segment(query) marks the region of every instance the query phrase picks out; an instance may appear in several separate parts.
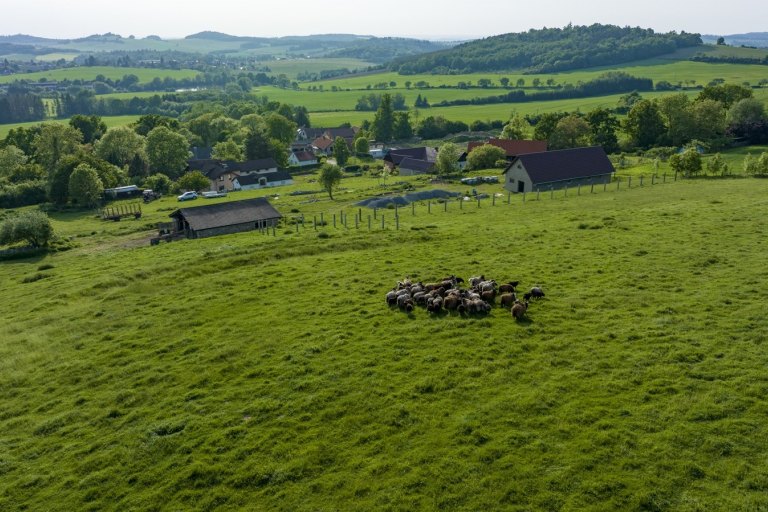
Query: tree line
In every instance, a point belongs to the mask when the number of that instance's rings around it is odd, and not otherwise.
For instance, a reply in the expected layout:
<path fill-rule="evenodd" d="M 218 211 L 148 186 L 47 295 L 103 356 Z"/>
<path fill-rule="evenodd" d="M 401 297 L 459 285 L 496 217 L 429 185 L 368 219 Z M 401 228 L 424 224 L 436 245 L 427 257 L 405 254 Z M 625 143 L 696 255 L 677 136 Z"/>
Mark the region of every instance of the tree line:
<path fill-rule="evenodd" d="M 569 25 L 563 28 L 547 28 L 519 33 L 513 33 L 491 37 L 462 44 L 450 49 L 407 58 L 395 59 L 390 65 L 390 69 L 405 75 L 422 73 L 445 74 L 466 74 L 484 71 L 503 71 L 513 69 L 521 69 L 530 74 L 549 73 L 582 68 L 618 64 L 668 54 L 680 48 L 702 45 L 701 35 L 682 32 L 656 33 L 652 29 L 596 24 L 588 26 Z"/>

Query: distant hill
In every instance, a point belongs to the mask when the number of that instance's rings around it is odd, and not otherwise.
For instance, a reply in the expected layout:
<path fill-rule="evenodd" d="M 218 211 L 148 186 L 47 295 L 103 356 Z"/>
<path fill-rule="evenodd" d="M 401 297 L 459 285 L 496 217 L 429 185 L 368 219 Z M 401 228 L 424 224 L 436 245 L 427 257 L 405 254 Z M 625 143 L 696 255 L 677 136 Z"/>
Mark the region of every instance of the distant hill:
<path fill-rule="evenodd" d="M 726 35 L 722 36 L 716 35 L 706 35 L 702 36 L 703 41 L 706 43 L 714 44 L 719 37 L 723 37 L 726 44 L 733 46 L 744 46 L 762 48 L 768 47 L 768 32 L 752 32 L 750 33 Z"/>
<path fill-rule="evenodd" d="M 658 34 L 649 29 L 594 24 L 590 26 L 568 26 L 564 28 L 542 29 L 496 36 L 461 44 L 450 49 L 409 58 L 397 59 L 389 67 L 402 74 L 428 73 L 443 74 L 521 70 L 527 73 L 542 73 L 618 64 L 671 53 L 680 48 L 702 45 L 700 34 L 674 33 Z"/>
<path fill-rule="evenodd" d="M 0 59 L 5 55 L 36 57 L 50 53 L 65 52 L 72 54 L 80 54 L 80 59 L 94 54 L 102 61 L 107 61 L 109 52 L 122 52 L 121 57 L 125 58 L 125 52 L 138 52 L 130 57 L 135 60 L 145 58 L 140 52 L 180 52 L 189 54 L 243 57 L 255 55 L 267 60 L 272 57 L 289 58 L 293 57 L 308 58 L 353 58 L 380 64 L 386 63 L 397 57 L 411 56 L 443 49 L 452 46 L 447 43 L 439 43 L 407 38 L 381 38 L 365 35 L 343 34 L 321 34 L 305 36 L 266 37 L 250 36 L 237 36 L 215 31 L 202 31 L 180 39 L 164 40 L 157 36 L 151 36 L 141 39 L 130 37 L 126 38 L 114 33 L 96 34 L 69 40 L 45 39 L 27 35 L 0 36 Z M 202 40 L 211 44 L 201 44 Z"/>

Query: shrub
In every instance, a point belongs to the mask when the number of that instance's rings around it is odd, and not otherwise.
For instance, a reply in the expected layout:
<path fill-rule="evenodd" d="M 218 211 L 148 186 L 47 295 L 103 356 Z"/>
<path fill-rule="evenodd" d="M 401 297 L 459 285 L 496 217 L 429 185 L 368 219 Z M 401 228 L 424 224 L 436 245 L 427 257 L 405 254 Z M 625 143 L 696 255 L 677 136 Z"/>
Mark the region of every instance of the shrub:
<path fill-rule="evenodd" d="M 50 220 L 45 213 L 38 211 L 27 211 L 19 214 L 6 220 L 0 227 L 0 245 L 9 245 L 22 242 L 25 242 L 34 248 L 46 247 L 53 237 L 54 233 Z"/>

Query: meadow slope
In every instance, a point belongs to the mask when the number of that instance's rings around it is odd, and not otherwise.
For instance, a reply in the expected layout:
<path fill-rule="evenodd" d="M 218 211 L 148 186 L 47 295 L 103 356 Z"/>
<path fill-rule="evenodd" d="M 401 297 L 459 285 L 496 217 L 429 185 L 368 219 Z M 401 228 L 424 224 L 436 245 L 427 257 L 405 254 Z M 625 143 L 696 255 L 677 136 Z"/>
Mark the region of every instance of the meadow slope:
<path fill-rule="evenodd" d="M 765 245 L 768 232 L 768 180 L 735 179 L 690 181 L 533 200 L 457 206 L 401 212 L 401 228 L 380 230 L 325 228 L 326 238 L 309 229 L 281 228 L 275 237 L 252 233 L 147 246 L 141 220 L 104 224 L 90 216 L 57 216 L 56 230 L 76 237 L 80 247 L 40 259 L 0 262 L 3 295 L 0 330 L 0 509 L 5 510 L 500 510 L 758 510 L 768 507 L 768 397 Z M 405 276 L 427 281 L 453 272 L 465 278 L 477 274 L 544 286 L 547 297 L 531 306 L 528 320 L 518 323 L 498 307 L 488 317 L 431 316 L 421 309 L 407 315 L 384 305 L 384 293 Z M 282 203 L 281 211 L 331 212 L 343 203 Z M 177 204 L 168 200 L 151 205 L 148 219 L 164 217 Z"/>

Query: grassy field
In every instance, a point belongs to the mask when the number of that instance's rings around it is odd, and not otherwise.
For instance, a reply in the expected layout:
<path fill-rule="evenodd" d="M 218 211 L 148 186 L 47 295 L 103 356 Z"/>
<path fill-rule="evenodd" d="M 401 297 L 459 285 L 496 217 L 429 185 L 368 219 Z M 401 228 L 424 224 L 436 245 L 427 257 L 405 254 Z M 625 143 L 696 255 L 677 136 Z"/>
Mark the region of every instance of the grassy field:
<path fill-rule="evenodd" d="M 758 510 L 768 507 L 765 343 L 767 334 L 764 250 L 768 180 L 696 180 L 628 190 L 474 207 L 402 214 L 400 231 L 325 229 L 327 239 L 307 230 L 280 229 L 275 237 L 251 233 L 148 247 L 139 228 L 179 206 L 170 199 L 148 205 L 142 220 L 106 224 L 88 215 L 59 215 L 55 227 L 81 243 L 78 249 L 40 259 L 0 264 L 5 293 L 0 330 L 0 508 L 7 510 L 240 510 L 713 510 Z M 430 281 L 452 272 L 464 277 L 479 274 L 544 286 L 548 297 L 532 305 L 527 322 L 517 323 L 498 307 L 486 318 L 401 313 L 384 306 L 383 293 L 406 275 Z M 276 200 L 281 211 L 333 212 L 378 186 L 374 180 L 350 177 L 338 202 L 300 203 L 300 198 Z"/>
<path fill-rule="evenodd" d="M 102 75 L 113 80 L 117 80 L 128 74 L 136 75 L 139 79 L 139 83 L 151 82 L 154 78 L 161 78 L 170 77 L 178 79 L 195 77 L 200 72 L 193 70 L 177 70 L 142 68 L 94 66 L 95 67 L 82 67 L 58 69 L 50 71 L 0 76 L 0 83 L 8 83 L 19 80 L 39 81 L 43 79 L 50 81 L 73 80 L 94 80 L 98 75 Z"/>

